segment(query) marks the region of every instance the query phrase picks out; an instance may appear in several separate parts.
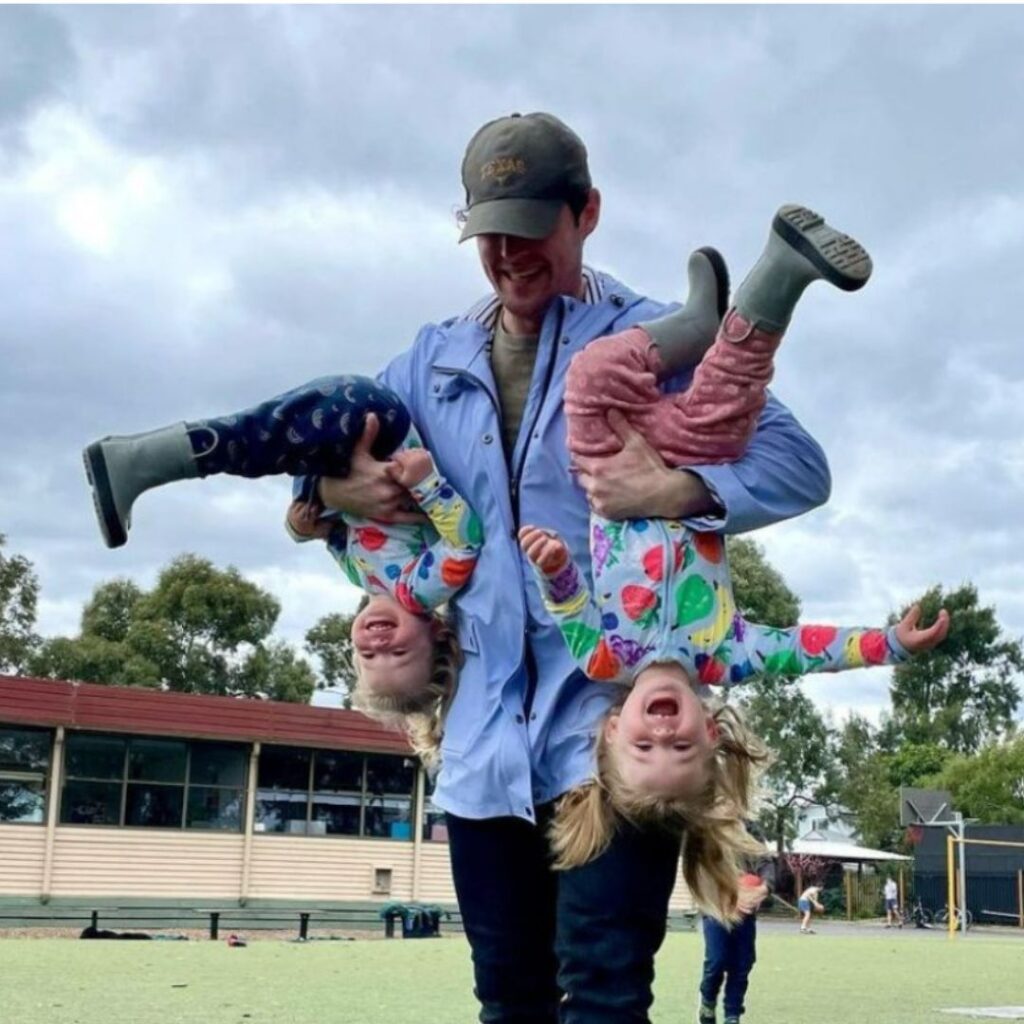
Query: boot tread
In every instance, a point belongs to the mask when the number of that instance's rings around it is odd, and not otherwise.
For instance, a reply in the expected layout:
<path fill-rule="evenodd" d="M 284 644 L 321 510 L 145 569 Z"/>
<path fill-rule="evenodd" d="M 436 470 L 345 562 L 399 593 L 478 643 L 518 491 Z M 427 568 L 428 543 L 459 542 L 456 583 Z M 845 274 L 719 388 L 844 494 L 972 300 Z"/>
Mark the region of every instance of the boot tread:
<path fill-rule="evenodd" d="M 855 239 L 834 229 L 817 213 L 805 207 L 789 204 L 779 210 L 773 222 L 773 231 L 807 259 L 826 280 L 843 290 L 854 291 L 862 287 L 868 280 L 872 271 L 872 262 L 868 253 Z"/>

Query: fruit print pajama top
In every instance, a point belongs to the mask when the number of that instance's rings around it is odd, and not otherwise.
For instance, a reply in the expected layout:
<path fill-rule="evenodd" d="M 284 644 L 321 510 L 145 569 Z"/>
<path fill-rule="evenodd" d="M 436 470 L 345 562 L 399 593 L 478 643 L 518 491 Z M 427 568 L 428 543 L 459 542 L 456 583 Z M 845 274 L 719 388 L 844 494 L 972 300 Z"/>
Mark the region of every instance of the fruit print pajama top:
<path fill-rule="evenodd" d="M 327 540 L 328 548 L 353 584 L 370 594 L 386 594 L 392 596 L 406 609 L 416 614 L 424 614 L 442 605 L 460 590 L 473 572 L 483 541 L 482 527 L 479 519 L 466 501 L 439 473 L 433 462 L 429 475 L 410 491 L 417 504 L 430 520 L 423 524 L 397 524 L 343 514 Z M 410 425 L 409 430 L 397 450 L 422 448 L 423 444 L 414 425 Z"/>
<path fill-rule="evenodd" d="M 895 637 L 895 629 L 842 628 L 823 625 L 801 625 L 784 629 L 749 623 L 736 608 L 722 536 L 692 531 L 677 520 L 647 519 L 612 521 L 592 513 L 590 540 L 595 587 L 592 594 L 578 566 L 573 561 L 549 577 L 535 569 L 547 609 L 557 622 L 571 654 L 589 678 L 630 685 L 641 670 L 654 663 L 668 661 L 680 663 L 696 685 L 735 684 L 757 675 L 796 675 L 899 663 L 910 656 Z"/>

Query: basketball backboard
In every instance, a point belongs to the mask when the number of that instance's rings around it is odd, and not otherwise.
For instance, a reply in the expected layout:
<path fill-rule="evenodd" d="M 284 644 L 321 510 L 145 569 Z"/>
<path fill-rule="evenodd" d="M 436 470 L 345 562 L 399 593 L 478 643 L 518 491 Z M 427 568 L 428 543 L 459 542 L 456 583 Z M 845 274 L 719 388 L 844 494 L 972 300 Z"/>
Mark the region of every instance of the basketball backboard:
<path fill-rule="evenodd" d="M 900 787 L 900 825 L 907 826 L 917 824 L 931 824 L 946 823 L 953 820 L 954 814 L 951 795 L 948 791 L 909 787 Z"/>

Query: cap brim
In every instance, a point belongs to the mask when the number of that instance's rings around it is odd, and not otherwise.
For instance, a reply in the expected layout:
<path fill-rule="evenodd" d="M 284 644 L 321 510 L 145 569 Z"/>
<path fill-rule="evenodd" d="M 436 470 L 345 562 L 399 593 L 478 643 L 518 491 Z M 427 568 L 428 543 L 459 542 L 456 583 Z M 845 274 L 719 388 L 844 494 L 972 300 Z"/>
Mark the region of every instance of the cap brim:
<path fill-rule="evenodd" d="M 474 204 L 468 212 L 468 217 L 460 237 L 460 242 L 480 234 L 503 234 L 532 239 L 542 239 L 551 234 L 555 227 L 565 202 L 561 200 L 550 200 L 526 198 L 504 198 Z"/>

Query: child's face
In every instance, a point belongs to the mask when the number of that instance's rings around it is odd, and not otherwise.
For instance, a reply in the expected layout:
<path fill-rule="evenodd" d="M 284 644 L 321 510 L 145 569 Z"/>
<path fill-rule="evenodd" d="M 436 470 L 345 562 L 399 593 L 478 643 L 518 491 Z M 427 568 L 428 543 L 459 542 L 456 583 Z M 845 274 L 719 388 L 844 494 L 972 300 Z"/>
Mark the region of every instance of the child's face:
<path fill-rule="evenodd" d="M 700 791 L 707 782 L 710 762 L 717 741 L 717 728 L 711 715 L 691 688 L 686 675 L 680 666 L 656 665 L 641 672 L 621 709 L 611 714 L 605 724 L 605 736 L 617 770 L 624 783 L 635 792 L 663 797 L 688 797 Z"/>
<path fill-rule="evenodd" d="M 409 612 L 390 596 L 375 594 L 353 620 L 351 634 L 356 656 L 358 674 L 362 683 L 370 692 L 380 695 L 413 695 L 429 684 L 433 660 L 433 642 L 432 619 Z"/>

